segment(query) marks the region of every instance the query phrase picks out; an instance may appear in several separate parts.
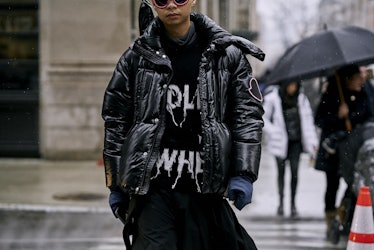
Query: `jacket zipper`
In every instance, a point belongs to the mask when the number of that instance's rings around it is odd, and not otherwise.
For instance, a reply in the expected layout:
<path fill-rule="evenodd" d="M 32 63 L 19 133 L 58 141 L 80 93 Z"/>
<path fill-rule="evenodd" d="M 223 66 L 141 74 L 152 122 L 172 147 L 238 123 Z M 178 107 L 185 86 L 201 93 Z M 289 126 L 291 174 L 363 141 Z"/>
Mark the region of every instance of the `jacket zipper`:
<path fill-rule="evenodd" d="M 160 117 L 159 124 L 156 130 L 154 139 L 151 148 L 150 148 L 148 157 L 145 163 L 145 167 L 146 169 L 145 173 L 142 177 L 140 184 L 139 186 L 138 184 L 138 190 L 134 190 L 136 194 L 140 193 L 140 191 L 147 190 L 149 189 L 149 182 L 146 181 L 146 179 L 150 178 L 151 173 L 153 168 L 153 163 L 151 167 L 149 164 L 152 157 L 155 152 L 154 151 L 155 148 L 159 148 L 159 146 L 163 133 L 164 132 L 160 133 L 165 129 L 164 122 L 165 124 L 165 110 L 167 98 L 167 90 L 173 75 L 173 72 L 171 68 L 167 68 L 169 69 L 171 73 L 169 78 L 167 82 L 164 86 L 164 92 L 162 98 L 160 113 Z"/>

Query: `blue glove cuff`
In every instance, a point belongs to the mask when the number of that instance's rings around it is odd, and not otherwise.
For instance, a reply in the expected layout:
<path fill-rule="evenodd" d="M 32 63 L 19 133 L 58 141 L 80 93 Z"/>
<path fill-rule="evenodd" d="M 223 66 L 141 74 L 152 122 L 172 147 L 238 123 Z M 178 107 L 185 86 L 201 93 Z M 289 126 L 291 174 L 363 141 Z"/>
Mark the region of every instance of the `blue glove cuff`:
<path fill-rule="evenodd" d="M 234 204 L 237 209 L 241 210 L 245 206 L 251 202 L 253 190 L 253 185 L 251 181 L 250 182 L 248 177 L 242 176 L 235 176 L 230 179 L 230 181 L 228 193 L 229 200 L 234 201 Z"/>
<path fill-rule="evenodd" d="M 126 210 L 129 204 L 129 196 L 121 192 L 113 190 L 111 190 L 109 197 L 109 204 L 114 215 L 117 217 L 116 212 L 118 212 L 118 208 L 120 207 Z"/>

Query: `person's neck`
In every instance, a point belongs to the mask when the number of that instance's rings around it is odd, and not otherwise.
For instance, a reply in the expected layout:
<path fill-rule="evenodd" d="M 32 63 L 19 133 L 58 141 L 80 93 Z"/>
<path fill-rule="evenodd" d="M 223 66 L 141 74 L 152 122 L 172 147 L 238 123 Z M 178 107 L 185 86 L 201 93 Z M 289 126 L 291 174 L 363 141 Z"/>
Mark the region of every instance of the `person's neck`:
<path fill-rule="evenodd" d="M 188 32 L 191 25 L 191 22 L 189 21 L 182 24 L 183 25 L 165 27 L 167 33 L 169 37 L 174 38 L 180 38 L 186 35 Z"/>

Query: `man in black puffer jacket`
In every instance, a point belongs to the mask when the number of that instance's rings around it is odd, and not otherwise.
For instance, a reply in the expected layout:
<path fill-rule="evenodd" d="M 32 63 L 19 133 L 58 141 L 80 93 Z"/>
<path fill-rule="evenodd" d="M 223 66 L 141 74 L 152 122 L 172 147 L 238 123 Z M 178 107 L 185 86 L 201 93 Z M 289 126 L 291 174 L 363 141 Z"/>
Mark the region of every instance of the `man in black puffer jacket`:
<path fill-rule="evenodd" d="M 253 44 L 245 39 L 233 36 L 204 15 L 191 13 L 196 0 L 153 0 L 153 6 L 158 15 L 143 33 L 121 57 L 105 92 L 102 114 L 105 124 L 104 160 L 107 185 L 111 191 L 109 200 L 112 210 L 125 224 L 124 235 L 133 234 L 132 244 L 125 236 L 126 248 L 139 249 L 256 249 L 254 242 L 237 220 L 225 197 L 229 198 L 239 210 L 251 202 L 253 183 L 257 178 L 261 153 L 261 142 L 263 122 L 262 96 L 245 54 L 249 54 L 261 60 L 265 54 Z"/>

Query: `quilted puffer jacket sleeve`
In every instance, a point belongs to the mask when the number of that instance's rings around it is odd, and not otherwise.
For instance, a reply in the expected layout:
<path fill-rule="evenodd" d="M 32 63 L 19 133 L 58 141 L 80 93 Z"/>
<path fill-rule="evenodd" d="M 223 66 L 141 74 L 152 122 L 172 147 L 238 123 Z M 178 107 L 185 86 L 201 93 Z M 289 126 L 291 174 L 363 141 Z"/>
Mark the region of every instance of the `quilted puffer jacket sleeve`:
<path fill-rule="evenodd" d="M 120 181 L 119 178 L 119 170 L 121 154 L 121 149 L 125 138 L 133 123 L 134 106 L 133 101 L 133 80 L 131 74 L 130 65 L 132 65 L 134 56 L 130 56 L 131 52 L 127 51 L 121 57 L 117 64 L 111 79 L 106 89 L 102 109 L 102 117 L 104 120 L 105 133 L 103 154 L 106 180 L 106 185 L 111 189 L 118 189 Z"/>
<path fill-rule="evenodd" d="M 231 79 L 231 87 L 229 93 L 230 111 L 227 113 L 232 114 L 229 118 L 228 124 L 230 124 L 232 133 L 232 139 L 233 143 L 232 148 L 231 169 L 234 171 L 233 176 L 241 175 L 248 176 L 253 183 L 257 178 L 261 154 L 261 143 L 263 123 L 262 117 L 264 112 L 262 105 L 262 96 L 257 81 L 252 75 L 252 69 L 245 55 L 238 50 L 234 50 L 234 58 L 239 60 L 232 61 L 233 71 L 234 72 Z"/>

